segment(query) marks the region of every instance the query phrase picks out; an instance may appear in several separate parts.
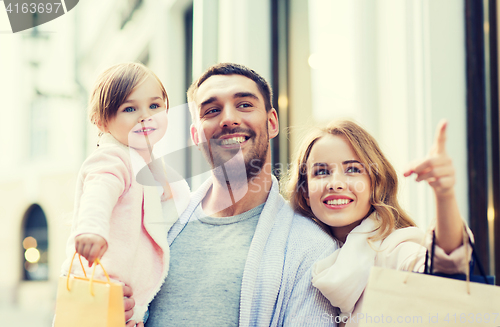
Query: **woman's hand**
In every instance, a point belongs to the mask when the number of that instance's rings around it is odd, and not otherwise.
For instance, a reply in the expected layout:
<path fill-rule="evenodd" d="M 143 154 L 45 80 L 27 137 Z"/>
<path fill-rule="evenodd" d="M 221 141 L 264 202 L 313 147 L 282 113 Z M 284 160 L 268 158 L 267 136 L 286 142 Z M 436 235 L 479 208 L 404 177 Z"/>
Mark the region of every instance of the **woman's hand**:
<path fill-rule="evenodd" d="M 428 156 L 424 159 L 413 163 L 404 174 L 405 178 L 415 173 L 417 175 L 416 182 L 427 181 L 428 183 L 433 189 L 438 199 L 446 197 L 454 196 L 455 172 L 451 158 L 447 154 L 445 150 L 447 121 L 443 120 L 438 125 L 435 141 Z"/>
<path fill-rule="evenodd" d="M 455 180 L 455 171 L 451 159 L 447 154 L 445 150 L 447 121 L 443 120 L 438 124 L 435 141 L 427 158 L 423 160 L 413 163 L 404 174 L 406 178 L 414 173 L 417 174 L 417 182 L 424 180 L 433 188 L 436 198 L 437 220 L 435 232 L 436 234 L 436 244 L 439 246 L 448 254 L 457 248 L 462 244 L 463 222 L 459 210 L 454 190 Z"/>
<path fill-rule="evenodd" d="M 77 253 L 86 258 L 90 268 L 95 260 L 101 258 L 107 250 L 108 246 L 106 240 L 102 237 L 96 234 L 89 233 L 86 233 L 75 236 L 75 248 Z"/>

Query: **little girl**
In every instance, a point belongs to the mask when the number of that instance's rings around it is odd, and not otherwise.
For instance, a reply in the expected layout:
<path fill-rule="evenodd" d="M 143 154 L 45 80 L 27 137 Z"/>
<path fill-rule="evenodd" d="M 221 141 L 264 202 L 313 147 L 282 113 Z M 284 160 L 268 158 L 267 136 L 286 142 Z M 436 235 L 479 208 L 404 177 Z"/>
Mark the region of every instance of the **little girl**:
<path fill-rule="evenodd" d="M 111 278 L 130 286 L 134 293 L 135 304 L 132 320 L 142 322 L 149 303 L 160 288 L 167 274 L 169 265 L 169 249 L 167 241 L 167 232 L 185 208 L 189 200 L 189 189 L 186 182 L 168 167 L 159 169 L 151 167 L 152 177 L 162 182 L 162 187 L 144 186 L 137 182 L 133 167 L 147 166 L 152 160 L 151 147 L 163 137 L 167 127 L 168 98 L 165 89 L 156 75 L 142 64 L 134 63 L 123 63 L 111 67 L 100 75 L 91 94 L 89 104 L 89 115 L 91 122 L 97 125 L 102 134 L 97 148 L 82 165 L 77 184 L 73 225 L 66 249 L 67 259 L 63 265 L 62 271 L 66 275 L 75 250 L 88 260 L 88 273 L 96 258 L 102 258 L 101 262 Z M 73 273 L 84 275 L 79 264 L 73 264 Z M 180 182 L 170 183 L 161 174 Z"/>
<path fill-rule="evenodd" d="M 339 308 L 341 321 L 347 322 L 347 326 L 356 326 L 358 322 L 348 316 L 356 317 L 362 311 L 362 299 L 372 265 L 401 270 L 409 270 L 413 262 L 417 259 L 416 269 L 422 271 L 425 259 L 425 249 L 421 244 L 424 234 L 403 210 L 397 200 L 397 190 L 398 184 L 396 172 L 383 154 L 374 138 L 356 123 L 344 120 L 332 122 L 324 129 L 315 132 L 302 143 L 287 182 L 286 193 L 295 211 L 314 220 L 331 232 L 332 236 L 338 241 L 340 248 L 328 257 L 316 263 L 313 269 L 312 282 L 333 305 Z M 459 212 L 454 192 L 455 177 L 452 162 L 445 152 L 445 136 L 446 122 L 439 124 L 435 146 L 428 158 L 411 166 L 404 175 L 417 174 L 417 181 L 426 180 L 435 192 L 437 208 L 435 267 L 438 271 L 449 273 L 465 272 L 468 263 L 462 243 L 464 224 Z"/>

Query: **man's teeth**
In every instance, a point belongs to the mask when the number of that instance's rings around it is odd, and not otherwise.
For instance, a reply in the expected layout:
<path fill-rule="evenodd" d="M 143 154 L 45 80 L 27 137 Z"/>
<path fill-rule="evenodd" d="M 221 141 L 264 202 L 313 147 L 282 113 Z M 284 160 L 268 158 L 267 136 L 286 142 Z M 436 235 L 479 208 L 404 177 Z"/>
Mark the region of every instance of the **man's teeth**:
<path fill-rule="evenodd" d="M 232 137 L 234 138 L 223 139 L 221 143 L 221 145 L 226 145 L 239 144 L 245 141 L 245 137 Z"/>
<path fill-rule="evenodd" d="M 346 199 L 337 199 L 333 200 L 328 200 L 327 203 L 329 205 L 340 205 L 347 204 L 352 200 Z"/>

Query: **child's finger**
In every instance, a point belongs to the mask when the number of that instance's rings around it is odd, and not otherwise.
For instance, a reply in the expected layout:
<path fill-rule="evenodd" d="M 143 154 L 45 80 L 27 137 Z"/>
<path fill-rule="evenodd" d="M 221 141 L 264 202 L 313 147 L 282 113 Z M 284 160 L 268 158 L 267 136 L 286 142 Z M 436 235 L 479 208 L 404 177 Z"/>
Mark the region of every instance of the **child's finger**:
<path fill-rule="evenodd" d="M 100 248 L 97 258 L 101 259 L 107 250 L 107 243 L 106 243 Z"/>
<path fill-rule="evenodd" d="M 89 266 L 91 266 L 94 262 L 96 259 L 100 257 L 101 250 L 101 246 L 100 246 L 97 244 L 92 244 L 92 246 L 89 252 Z"/>
<path fill-rule="evenodd" d="M 439 154 L 443 154 L 445 153 L 446 133 L 447 121 L 443 118 L 438 124 L 436 132 L 436 135 L 434 143 L 434 149 L 436 149 L 436 153 Z"/>

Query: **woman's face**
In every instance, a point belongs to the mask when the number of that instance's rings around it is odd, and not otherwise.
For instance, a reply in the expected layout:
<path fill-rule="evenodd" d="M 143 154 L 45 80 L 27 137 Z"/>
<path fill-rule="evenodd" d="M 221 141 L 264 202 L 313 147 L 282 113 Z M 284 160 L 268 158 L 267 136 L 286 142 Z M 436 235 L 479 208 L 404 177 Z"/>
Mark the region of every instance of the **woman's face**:
<path fill-rule="evenodd" d="M 328 134 L 316 141 L 312 148 L 306 164 L 307 168 L 308 193 L 306 200 L 315 216 L 321 221 L 331 227 L 332 232 L 337 239 L 344 241 L 348 233 L 366 217 L 371 207 L 370 200 L 371 184 L 368 172 L 369 167 L 365 167 L 356 155 L 349 142 L 343 137 Z"/>

